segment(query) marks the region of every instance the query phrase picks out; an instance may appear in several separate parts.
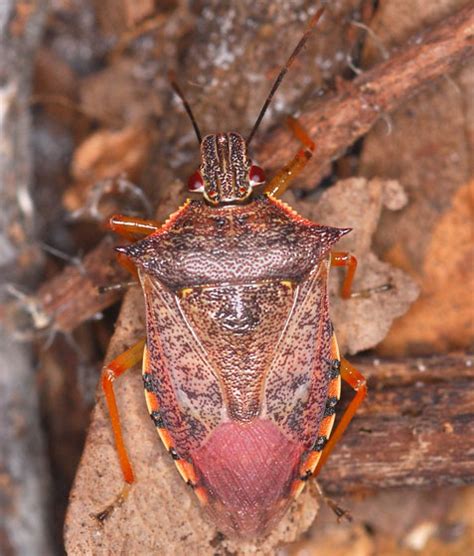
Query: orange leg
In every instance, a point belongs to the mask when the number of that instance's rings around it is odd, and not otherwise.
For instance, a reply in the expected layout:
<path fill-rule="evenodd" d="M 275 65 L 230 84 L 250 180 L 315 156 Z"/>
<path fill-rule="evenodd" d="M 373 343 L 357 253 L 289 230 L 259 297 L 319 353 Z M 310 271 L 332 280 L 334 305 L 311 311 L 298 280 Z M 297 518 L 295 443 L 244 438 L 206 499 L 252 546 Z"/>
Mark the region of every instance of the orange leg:
<path fill-rule="evenodd" d="M 334 432 L 324 448 L 318 463 L 314 471 L 313 476 L 317 475 L 327 460 L 331 452 L 338 441 L 341 437 L 354 416 L 365 397 L 367 392 L 366 381 L 363 375 L 346 360 L 342 357 L 340 368 L 341 378 L 352 387 L 356 393 L 343 415 Z"/>
<path fill-rule="evenodd" d="M 305 147 L 299 150 L 293 159 L 278 172 L 270 181 L 265 188 L 265 192 L 276 197 L 281 196 L 287 189 L 293 179 L 299 175 L 312 156 L 315 148 L 315 144 L 301 125 L 296 119 L 289 117 L 288 123 L 294 135 Z"/>
<path fill-rule="evenodd" d="M 346 299 L 351 297 L 351 293 L 352 285 L 355 273 L 357 266 L 357 259 L 352 255 L 346 252 L 332 252 L 331 255 L 331 266 L 343 266 L 347 267 L 347 272 L 342 286 L 341 293 L 342 298 Z"/>
<path fill-rule="evenodd" d="M 157 231 L 161 226 L 158 222 L 139 218 L 120 215 L 112 215 L 106 225 L 108 229 L 128 239 L 137 239 L 137 236 L 146 236 Z"/>
<path fill-rule="evenodd" d="M 117 256 L 117 262 L 124 268 L 135 278 L 138 280 L 138 272 L 136 267 L 134 263 L 126 255 L 122 253 L 118 253 Z"/>
<path fill-rule="evenodd" d="M 128 239 L 135 240 L 140 236 L 146 236 L 155 232 L 160 228 L 160 224 L 154 221 L 120 215 L 115 215 L 110 218 L 106 224 L 106 228 Z M 135 265 L 125 254 L 117 253 L 117 262 L 123 267 L 138 281 L 138 273 Z M 103 286 L 99 287 L 99 292 L 104 293 L 116 289 L 123 289 L 129 287 L 130 283 L 114 284 L 110 286 Z"/>
<path fill-rule="evenodd" d="M 120 419 L 113 386 L 113 382 L 124 373 L 138 363 L 142 358 L 145 345 L 145 340 L 143 339 L 127 350 L 105 366 L 102 371 L 101 382 L 109 412 L 111 424 L 121 469 L 126 483 L 130 484 L 134 482 L 134 476 L 129 457 L 124 442 L 121 428 Z"/>

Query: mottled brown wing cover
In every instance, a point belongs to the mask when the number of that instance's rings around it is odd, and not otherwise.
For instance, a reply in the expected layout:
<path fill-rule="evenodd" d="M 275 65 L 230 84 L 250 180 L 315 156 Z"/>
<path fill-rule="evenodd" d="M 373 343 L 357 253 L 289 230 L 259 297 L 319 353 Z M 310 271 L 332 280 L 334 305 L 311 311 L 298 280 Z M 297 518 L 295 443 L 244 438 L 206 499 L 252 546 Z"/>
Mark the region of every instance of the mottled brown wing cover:
<path fill-rule="evenodd" d="M 280 518 L 296 489 L 302 465 L 309 457 L 317 442 L 331 380 L 330 369 L 332 330 L 328 312 L 327 284 L 330 247 L 349 230 L 320 226 L 305 220 L 281 202 L 262 195 L 245 205 L 211 207 L 200 201 L 189 202 L 173 215 L 160 231 L 126 248 L 126 253 L 137 264 L 146 299 L 147 349 L 144 372 L 147 403 L 163 440 L 172 453 L 180 470 L 223 530 L 246 536 L 261 534 Z"/>

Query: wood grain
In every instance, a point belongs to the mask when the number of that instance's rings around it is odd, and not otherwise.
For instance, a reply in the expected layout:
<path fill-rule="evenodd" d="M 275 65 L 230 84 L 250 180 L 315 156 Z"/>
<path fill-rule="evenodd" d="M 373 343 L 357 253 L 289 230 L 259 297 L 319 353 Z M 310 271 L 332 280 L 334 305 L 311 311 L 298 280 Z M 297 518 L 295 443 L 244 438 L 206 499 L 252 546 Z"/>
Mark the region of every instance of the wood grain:
<path fill-rule="evenodd" d="M 459 485 L 471 483 L 474 478 L 474 453 L 468 448 L 474 446 L 474 357 L 461 353 L 429 357 L 387 360 L 359 359 L 355 363 L 368 379 L 369 395 L 340 445 L 334 452 L 321 476 L 321 481 L 330 493 L 401 486 L 433 486 L 446 484 Z"/>

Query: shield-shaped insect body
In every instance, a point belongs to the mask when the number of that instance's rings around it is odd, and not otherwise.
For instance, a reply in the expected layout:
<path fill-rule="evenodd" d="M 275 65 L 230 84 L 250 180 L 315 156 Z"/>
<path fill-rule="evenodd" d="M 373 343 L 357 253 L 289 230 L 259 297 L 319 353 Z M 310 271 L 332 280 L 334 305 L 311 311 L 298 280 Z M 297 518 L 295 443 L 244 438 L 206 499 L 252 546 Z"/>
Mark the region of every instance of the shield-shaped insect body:
<path fill-rule="evenodd" d="M 348 296 L 356 260 L 346 253 L 332 253 L 333 245 L 350 230 L 319 225 L 306 220 L 277 198 L 309 159 L 314 145 L 296 121 L 291 125 L 305 147 L 266 186 L 263 170 L 250 160 L 247 147 L 279 82 L 310 32 L 306 32 L 278 78 L 247 141 L 236 132 L 207 135 L 203 138 L 185 101 L 201 145 L 201 165 L 189 180 L 189 190 L 203 194 L 199 199 L 189 200 L 162 225 L 121 217 L 112 217 L 111 228 L 126 235 L 139 232 L 148 237 L 117 250 L 136 268 L 146 301 L 146 342 L 138 344 L 107 365 L 102 379 L 124 477 L 129 484 L 135 480 L 122 437 L 112 381 L 143 356 L 143 373 L 146 401 L 153 421 L 164 444 L 180 472 L 222 531 L 243 537 L 257 537 L 268 531 L 282 516 L 292 499 L 300 493 L 306 481 L 318 470 L 365 396 L 365 380 L 340 355 L 329 315 L 328 296 L 328 275 L 331 264 L 349 267 L 342 294 Z M 331 438 L 336 406 L 340 395 L 341 376 L 358 392 Z M 321 9 L 310 23 L 313 27 L 322 13 Z"/>
<path fill-rule="evenodd" d="M 330 247 L 349 230 L 319 226 L 303 219 L 282 203 L 267 196 L 261 196 L 244 205 L 232 205 L 215 208 L 202 201 L 192 201 L 179 210 L 159 232 L 122 250 L 137 265 L 146 301 L 147 345 L 143 368 L 147 402 L 160 434 L 183 474 L 212 512 L 219 526 L 249 535 L 262 531 L 284 511 L 292 494 L 297 491 L 305 462 L 311 457 L 313 467 L 332 426 L 333 414 L 325 417 L 327 405 L 339 397 L 340 377 L 331 378 L 331 362 L 337 357 L 328 310 L 327 288 Z"/>

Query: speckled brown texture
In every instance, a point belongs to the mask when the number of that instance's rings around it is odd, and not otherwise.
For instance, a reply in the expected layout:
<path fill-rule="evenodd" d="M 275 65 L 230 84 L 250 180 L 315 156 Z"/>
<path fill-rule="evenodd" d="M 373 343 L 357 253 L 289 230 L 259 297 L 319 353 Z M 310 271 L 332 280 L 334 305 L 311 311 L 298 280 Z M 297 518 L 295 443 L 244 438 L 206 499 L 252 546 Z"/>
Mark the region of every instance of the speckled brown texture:
<path fill-rule="evenodd" d="M 138 269 L 145 296 L 148 354 L 145 369 L 158 404 L 152 411 L 155 419 L 159 412 L 160 425 L 170 436 L 175 456 L 194 466 L 195 455 L 200 453 L 200 471 L 194 487 L 211 493 L 209 502 L 222 530 L 242 536 L 260 537 L 290 503 L 293 482 L 299 479 L 300 467 L 316 443 L 328 395 L 332 329 L 329 317 L 327 285 L 329 260 L 328 251 L 348 230 L 317 225 L 303 218 L 282 203 L 266 196 L 258 196 L 243 205 L 209 206 L 204 200 L 189 202 L 177 211 L 159 231 L 121 251 L 131 257 Z M 273 467 L 273 482 L 258 480 L 254 464 L 234 482 L 208 484 L 208 476 L 219 474 L 206 466 L 215 464 L 209 445 L 232 424 L 243 451 L 239 455 L 247 462 L 253 458 L 262 459 L 262 446 L 270 446 L 264 468 Z M 262 495 L 249 501 L 243 494 L 257 481 Z M 287 444 L 288 459 L 283 461 L 281 450 L 275 450 L 275 437 Z M 221 450 L 221 459 L 231 459 L 229 453 Z"/>
<path fill-rule="evenodd" d="M 161 281 L 169 288 L 175 289 L 227 282 L 240 283 L 262 280 L 301 280 L 329 250 L 331 246 L 350 230 L 333 228 L 314 224 L 297 215 L 294 211 L 279 201 L 261 195 L 249 204 L 212 207 L 201 201 L 193 201 L 176 212 L 164 228 L 151 236 L 120 250 L 133 260 L 140 269 Z"/>
<path fill-rule="evenodd" d="M 181 307 L 188 321 L 199 338 L 213 368 L 219 370 L 226 406 L 230 417 L 242 421 L 249 421 L 262 411 L 262 386 L 265 375 L 274 355 L 275 347 L 281 335 L 294 301 L 292 289 L 278 281 L 242 285 L 209 287 L 200 289 L 195 289 L 181 301 Z"/>
<path fill-rule="evenodd" d="M 329 314 L 327 283 L 328 275 L 328 261 L 324 260 L 314 270 L 309 277 L 297 290 L 291 316 L 286 323 L 285 332 L 280 339 L 269 371 L 265 387 L 266 414 L 277 423 L 286 436 L 301 444 L 307 453 L 316 441 L 321 420 L 326 406 L 331 353 L 330 348 L 332 329 Z"/>
<path fill-rule="evenodd" d="M 186 321 L 181 314 L 176 296 L 160 283 L 146 276 L 142 278 L 145 292 L 146 308 L 148 359 L 147 372 L 151 374 L 157 387 L 154 392 L 158 399 L 160 413 L 166 428 L 171 435 L 176 451 L 182 458 L 189 459 L 193 450 L 200 446 L 210 432 L 220 423 L 223 403 L 222 394 L 213 368 L 209 365 L 207 356 L 200 343 L 192 333 Z"/>

